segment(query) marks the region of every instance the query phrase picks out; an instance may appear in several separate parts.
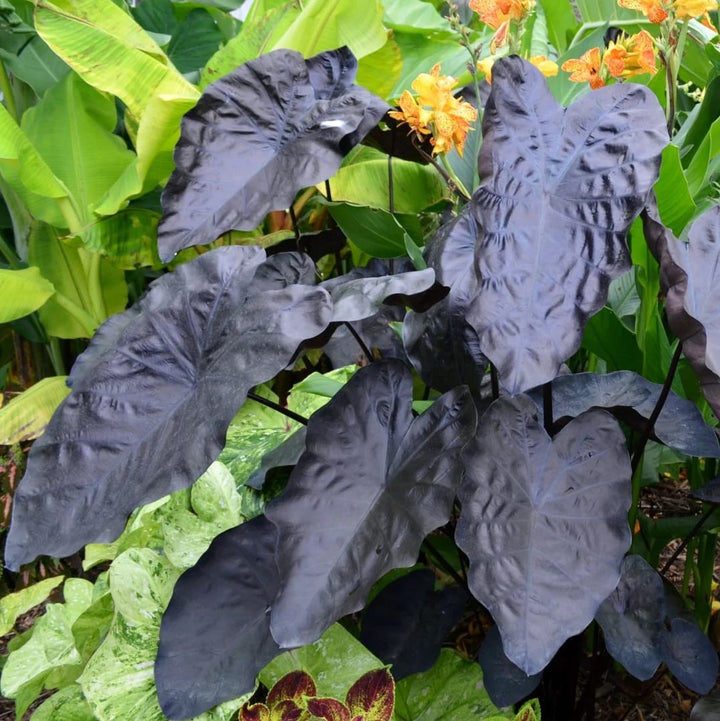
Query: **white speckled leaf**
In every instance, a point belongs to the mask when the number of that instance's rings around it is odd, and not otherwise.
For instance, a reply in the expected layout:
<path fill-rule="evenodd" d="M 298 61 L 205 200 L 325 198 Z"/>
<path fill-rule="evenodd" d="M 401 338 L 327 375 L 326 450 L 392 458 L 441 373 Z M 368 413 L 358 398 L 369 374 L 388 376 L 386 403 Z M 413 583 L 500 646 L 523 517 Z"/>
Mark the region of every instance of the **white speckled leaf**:
<path fill-rule="evenodd" d="M 14 593 L 9 594 L 0 599 L 0 635 L 5 635 L 11 631 L 18 617 L 44 601 L 49 595 L 63 580 L 63 576 L 46 579 L 38 583 Z"/>
<path fill-rule="evenodd" d="M 84 696 L 81 689 L 78 685 L 74 684 L 58 691 L 42 704 L 32 715 L 32 721 L 96 721 L 96 717 Z"/>

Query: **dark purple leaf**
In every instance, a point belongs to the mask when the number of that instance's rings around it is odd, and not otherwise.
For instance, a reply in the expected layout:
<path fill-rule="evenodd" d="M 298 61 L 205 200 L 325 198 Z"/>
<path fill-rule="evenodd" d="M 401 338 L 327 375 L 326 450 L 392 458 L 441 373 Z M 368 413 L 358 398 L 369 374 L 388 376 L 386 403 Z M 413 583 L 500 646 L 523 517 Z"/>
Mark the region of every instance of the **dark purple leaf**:
<path fill-rule="evenodd" d="M 552 383 L 553 416 L 556 420 L 564 416 L 575 417 L 594 406 L 622 412 L 624 408 L 631 409 L 645 419 L 650 419 L 663 386 L 651 382 L 631 371 L 619 371 L 603 375 L 588 373 L 571 374 L 557 377 Z M 693 403 L 678 396 L 671 391 L 654 426 L 655 436 L 665 444 L 685 454 L 700 457 L 720 457 L 720 445 L 714 430 L 706 424 L 701 414 Z M 542 420 L 543 394 L 541 387 L 528 392 L 537 405 Z"/>
<path fill-rule="evenodd" d="M 716 692 L 713 695 L 700 698 L 693 708 L 690 717 L 690 721 L 718 721 L 720 718 L 720 693 Z"/>
<path fill-rule="evenodd" d="M 529 397 L 500 398 L 484 413 L 475 437 L 463 450 L 465 473 L 458 493 L 463 508 L 456 530 L 456 541 L 470 559 L 469 589 L 489 610 L 498 625 L 507 657 L 530 676 L 543 668 L 566 639 L 581 632 L 593 618 L 600 604 L 617 585 L 621 561 L 631 541 L 626 515 L 631 503 L 631 467 L 624 436 L 613 416 L 601 410 L 590 410 L 572 421 L 552 440 L 538 421 L 537 408 Z"/>
<path fill-rule="evenodd" d="M 705 397 L 716 415 L 720 417 L 720 315 L 717 311 L 720 300 L 720 206 L 714 206 L 701 215 L 690 227 L 687 243 L 678 239 L 658 221 L 656 208 L 650 202 L 643 219 L 646 239 L 661 267 L 661 284 L 666 296 L 665 308 L 670 327 L 683 344 L 683 352 L 699 379 Z"/>
<path fill-rule="evenodd" d="M 603 630 L 607 648 L 612 657 L 623 665 L 632 675 L 641 680 L 646 680 L 652 677 L 661 662 L 661 638 L 666 611 L 665 597 L 662 578 L 641 556 L 631 555 L 624 559 L 621 570 L 621 577 L 617 587 L 601 605 L 596 615 L 596 620 Z"/>
<path fill-rule="evenodd" d="M 205 471 L 223 448 L 227 428 L 252 386 L 270 379 L 287 365 L 302 340 L 315 335 L 327 325 L 332 311 L 329 295 L 322 289 L 296 285 L 269 291 L 252 280 L 265 255 L 256 248 L 236 246 L 214 249 L 155 281 L 146 295 L 133 308 L 103 325 L 71 373 L 72 391 L 51 420 L 44 435 L 33 445 L 26 472 L 14 500 L 13 520 L 6 548 L 6 564 L 13 569 L 43 553 L 60 557 L 71 554 L 86 543 L 111 541 L 122 532 L 127 517 L 134 508 L 189 485 Z"/>
<path fill-rule="evenodd" d="M 468 597 L 466 592 L 457 586 L 434 592 L 435 577 L 431 570 L 421 569 L 407 574 L 390 583 L 380 591 L 364 612 L 362 617 L 361 640 L 366 647 L 386 664 L 391 664 L 393 677 L 398 681 L 411 674 L 425 671 L 432 667 L 438 657 L 445 638 L 461 618 Z"/>
<path fill-rule="evenodd" d="M 316 266 L 309 256 L 295 252 L 286 252 L 271 255 L 258 267 L 253 280 L 255 288 L 262 291 L 269 290 L 278 290 L 295 284 L 310 285 L 315 285 Z"/>
<path fill-rule="evenodd" d="M 277 534 L 274 526 L 263 516 L 259 516 L 216 537 L 195 566 L 184 573 L 176 584 L 171 601 L 162 620 L 158 655 L 155 665 L 155 681 L 161 708 L 168 718 L 179 719 L 193 717 L 220 703 L 253 690 L 257 673 L 282 651 L 273 640 L 269 629 L 270 607 L 280 585 L 274 555 Z"/>
<path fill-rule="evenodd" d="M 493 703 L 499 707 L 505 707 L 516 703 L 530 695 L 540 683 L 542 676 L 542 672 L 529 676 L 509 660 L 504 652 L 499 628 L 495 625 L 488 632 L 484 640 L 478 655 L 478 661 L 482 669 L 484 687 Z"/>
<path fill-rule="evenodd" d="M 492 91 L 484 112 L 483 130 L 484 140 L 479 156 L 480 184 L 471 201 L 484 229 L 475 251 L 474 272 L 464 274 L 451 290 L 450 301 L 467 308 L 467 319 L 477 332 L 481 349 L 498 369 L 502 385 L 513 395 L 553 379 L 563 361 L 579 349 L 586 320 L 604 306 L 610 281 L 631 268 L 625 235 L 658 176 L 661 152 L 668 140 L 664 115 L 653 93 L 643 86 L 621 83 L 589 93 L 565 110 L 553 98 L 541 73 L 526 60 L 515 56 L 500 59 L 493 67 Z"/>
<path fill-rule="evenodd" d="M 716 477 L 711 480 L 701 487 L 692 491 L 691 490 L 691 495 L 695 498 L 712 505 L 720 505 L 720 477 Z"/>
<path fill-rule="evenodd" d="M 705 694 L 709 692 L 716 682 L 718 671 L 718 655 L 712 643 L 695 622 L 677 617 L 671 620 L 670 629 L 663 632 L 662 639 L 662 648 L 663 660 L 668 668 L 679 681 L 698 694 Z"/>
<path fill-rule="evenodd" d="M 259 490 L 263 487 L 267 474 L 271 469 L 286 466 L 295 466 L 305 449 L 306 428 L 302 427 L 280 444 L 264 455 L 259 468 L 252 473 L 245 482 L 247 486 Z"/>
<path fill-rule="evenodd" d="M 351 84 L 357 64 L 346 47 L 305 60 L 300 53 L 282 48 L 248 62 L 206 88 L 196 107 L 185 115 L 174 157 L 176 167 L 162 195 L 164 215 L 157 232 L 160 258 L 167 262 L 182 248 L 209 243 L 230 229 L 248 230 L 255 228 L 269 211 L 288 208 L 299 189 L 317 184 L 335 174 L 345 154 L 373 128 L 388 108 L 386 103 L 360 86 Z"/>
<path fill-rule="evenodd" d="M 277 558 L 283 583 L 272 613 L 272 633 L 283 648 L 314 642 L 334 620 L 361 608 L 373 582 L 392 568 L 414 565 L 422 541 L 429 532 L 448 521 L 460 472 L 459 451 L 474 432 L 475 411 L 467 390 L 459 388 L 441 397 L 423 414 L 414 420 L 411 412 L 412 378 L 407 366 L 397 360 L 379 361 L 359 371 L 325 406 L 312 415 L 307 428 L 307 448 L 292 474 L 284 493 L 267 507 L 267 516 L 279 529 Z"/>

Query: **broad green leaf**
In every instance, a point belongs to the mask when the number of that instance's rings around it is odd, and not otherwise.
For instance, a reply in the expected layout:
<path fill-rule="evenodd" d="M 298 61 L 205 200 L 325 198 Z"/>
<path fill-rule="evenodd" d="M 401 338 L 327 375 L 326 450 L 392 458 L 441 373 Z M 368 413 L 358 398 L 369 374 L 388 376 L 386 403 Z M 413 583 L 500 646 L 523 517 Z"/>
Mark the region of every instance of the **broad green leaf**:
<path fill-rule="evenodd" d="M 0 409 L 0 445 L 9 445 L 37 438 L 44 430 L 52 415 L 61 402 L 69 394 L 69 388 L 65 385 L 66 376 L 58 376 L 41 380 L 14 398 Z"/>
<path fill-rule="evenodd" d="M 92 602 L 92 584 L 82 579 L 67 579 L 63 589 L 65 604 L 48 604 L 45 614 L 36 620 L 31 637 L 24 645 L 10 654 L 4 667 L 1 682 L 1 689 L 4 696 L 17 699 L 18 719 L 24 711 L 44 685 L 62 687 L 74 681 L 82 670 L 82 660 L 75 646 L 72 630 L 72 625 L 77 618 Z"/>
<path fill-rule="evenodd" d="M 635 316 L 640 306 L 641 301 L 636 286 L 636 275 L 634 266 L 629 272 L 611 282 L 608 294 L 608 304 L 615 314 L 629 329 L 634 331 L 635 327 Z"/>
<path fill-rule="evenodd" d="M 31 25 L 26 24 L 23 20 L 17 13 L 13 4 L 5 0 L 0 0 L 0 45 L 6 53 L 18 54 L 30 39 L 35 36 L 35 32 Z"/>
<path fill-rule="evenodd" d="M 0 296 L 3 300 L 0 310 L 0 323 L 6 323 L 23 317 L 39 309 L 56 292 L 53 284 L 44 278 L 37 267 L 13 270 L 7 269 L 0 269 Z"/>
<path fill-rule="evenodd" d="M 51 169 L 9 114 L 4 105 L 0 104 L 0 172 L 5 180 L 20 197 L 34 216 L 61 227 L 78 227 L 80 223 L 76 212 L 72 205 L 70 193 L 61 181 L 55 177 Z"/>
<path fill-rule="evenodd" d="M 318 695 L 336 698 L 344 698 L 351 685 L 366 672 L 383 667 L 383 663 L 366 649 L 359 641 L 340 625 L 336 623 L 331 626 L 317 641 L 301 648 L 282 654 L 265 667 L 258 676 L 259 681 L 269 688 L 287 673 L 297 670 L 305 670 L 317 681 Z"/>
<path fill-rule="evenodd" d="M 365 56 L 359 60 L 358 71 L 356 82 L 380 97 L 387 100 L 390 96 L 402 72 L 403 62 L 400 48 L 392 33 L 388 33 L 387 41 L 381 48 Z"/>
<path fill-rule="evenodd" d="M 607 362 L 607 371 L 624 370 L 630 370 L 641 373 L 643 364 L 643 356 L 638 346 L 635 334 L 627 328 L 610 308 L 604 307 L 594 316 L 590 318 L 584 332 L 582 346 Z"/>
<path fill-rule="evenodd" d="M 705 47 L 716 37 L 717 33 L 704 26 L 697 20 L 691 19 L 689 23 L 689 30 L 682 58 L 680 72 L 680 80 L 690 81 L 702 89 L 708 82 L 709 76 L 714 67 Z"/>
<path fill-rule="evenodd" d="M 564 53 L 567 48 L 578 25 L 578 22 L 573 11 L 573 7 L 571 3 L 567 2 L 559 2 L 556 0 L 539 0 L 546 16 L 549 38 L 559 54 Z"/>
<path fill-rule="evenodd" d="M 420 0 L 384 0 L 384 24 L 396 30 L 427 36 L 433 36 L 442 35 L 448 37 L 454 37 L 456 33 L 453 32 L 447 19 L 441 15 L 431 3 Z"/>
<path fill-rule="evenodd" d="M 102 91 L 109 92 L 121 99 L 136 118 L 141 119 L 152 97 L 169 95 L 195 100 L 199 97 L 198 91 L 180 75 L 150 36 L 122 9 L 110 0 L 38 0 L 35 15 L 36 29 L 48 45 L 76 71 L 86 82 Z"/>
<path fill-rule="evenodd" d="M 333 201 L 339 201 L 387 211 L 389 207 L 389 188 L 388 155 L 373 148 L 360 145 L 349 157 L 329 182 Z M 431 166 L 393 158 L 392 163 L 392 176 L 395 213 L 415 214 L 447 197 L 447 189 L 438 172 Z M 326 192 L 324 183 L 317 186 L 321 192 Z"/>
<path fill-rule="evenodd" d="M 40 96 L 52 87 L 71 71 L 68 65 L 52 51 L 42 39 L 36 34 L 24 47 L 18 55 L 10 55 L 0 48 L 0 54 L 7 69 L 16 77 L 26 83 Z"/>
<path fill-rule="evenodd" d="M 32 715 L 32 721 L 96 721 L 96 717 L 78 685 L 73 684 L 58 691 L 42 704 Z"/>
<path fill-rule="evenodd" d="M 615 24 L 613 21 L 630 21 L 641 22 L 647 19 L 637 11 L 629 10 L 619 6 L 616 0 L 577 0 L 576 6 L 580 13 L 585 23 L 608 22 Z"/>
<path fill-rule="evenodd" d="M 111 216 L 100 220 L 81 230 L 78 235 L 86 249 L 109 258 L 114 266 L 126 270 L 145 266 L 158 267 L 161 263 L 157 253 L 157 228 L 160 216 L 157 212 L 141 208 L 130 208 L 118 212 Z"/>
<path fill-rule="evenodd" d="M 720 168 L 720 118 L 713 122 L 687 168 L 686 175 L 690 193 L 696 202 L 707 192 L 712 177 Z"/>
<path fill-rule="evenodd" d="M 202 73 L 200 83 L 201 90 L 220 77 L 227 74 L 242 64 L 269 51 L 277 40 L 284 34 L 301 13 L 297 0 L 283 0 L 263 14 L 252 19 L 248 17 L 237 35 L 229 41 L 209 59 Z"/>
<path fill-rule="evenodd" d="M 663 223 L 672 230 L 674 234 L 679 236 L 685 226 L 692 217 L 696 209 L 680 159 L 680 150 L 676 145 L 671 143 L 663 151 L 659 178 L 654 187 L 660 217 Z"/>
<path fill-rule="evenodd" d="M 361 2 L 354 0 L 308 0 L 297 18 L 273 46 L 273 49 L 283 48 L 295 50 L 302 53 L 306 58 L 322 52 L 348 46 L 356 58 L 361 58 L 381 48 L 386 42 L 386 32 L 382 22 L 383 9 L 380 0 L 365 0 Z"/>
<path fill-rule="evenodd" d="M 471 719 L 482 719 L 492 714 L 501 718 L 513 718 L 514 714 L 510 713 L 503 715 L 491 702 L 482 685 L 482 672 L 478 664 L 460 657 L 454 650 L 442 649 L 439 659 L 430 670 L 407 677 L 396 684 L 395 717 L 397 721 L 436 721 L 440 719 L 453 719 L 453 721 L 471 721 Z"/>
<path fill-rule="evenodd" d="M 10 633 L 18 617 L 46 600 L 49 595 L 64 579 L 63 575 L 53 578 L 49 578 L 14 593 L 9 594 L 0 599 L 0 637 Z"/>
<path fill-rule="evenodd" d="M 201 70 L 209 58 L 218 50 L 223 40 L 222 34 L 210 13 L 202 7 L 197 7 L 192 9 L 174 31 L 167 49 L 168 57 L 182 74 Z"/>
<path fill-rule="evenodd" d="M 158 705 L 153 676 L 153 664 L 157 651 L 160 621 L 180 572 L 166 558 L 149 549 L 130 549 L 113 562 L 109 573 L 110 589 L 115 606 L 115 617 L 108 635 L 88 663 L 79 680 L 82 689 L 98 721 L 116 721 L 120 719 L 141 719 L 145 721 L 166 721 Z M 227 721 L 244 700 L 239 698 L 198 717 L 196 721 Z"/>
<path fill-rule="evenodd" d="M 325 374 L 315 372 L 311 374 L 298 383 L 293 388 L 293 396 L 299 393 L 319 395 L 328 398 L 333 397 L 350 379 L 359 369 L 357 365 L 351 365 L 339 368 Z"/>
<path fill-rule="evenodd" d="M 74 199 L 81 222 L 85 225 L 95 221 L 93 211 L 101 199 L 135 157 L 120 137 L 112 134 L 118 120 L 114 99 L 97 91 L 72 72 L 47 92 L 40 103 L 26 111 L 22 120 L 22 129 L 54 173 L 66 186 Z"/>

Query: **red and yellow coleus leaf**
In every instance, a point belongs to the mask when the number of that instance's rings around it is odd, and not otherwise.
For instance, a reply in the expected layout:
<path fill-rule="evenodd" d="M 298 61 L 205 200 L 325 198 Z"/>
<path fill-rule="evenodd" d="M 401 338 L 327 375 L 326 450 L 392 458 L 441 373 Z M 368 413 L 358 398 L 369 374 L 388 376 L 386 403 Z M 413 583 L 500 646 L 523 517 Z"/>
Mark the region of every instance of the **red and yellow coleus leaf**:
<path fill-rule="evenodd" d="M 280 703 L 286 700 L 291 700 L 299 704 L 304 704 L 305 697 L 313 697 L 317 695 L 317 690 L 316 685 L 312 677 L 306 671 L 292 671 L 281 678 L 268 693 L 267 704 L 271 710 Z"/>
<path fill-rule="evenodd" d="M 379 669 L 368 672 L 358 679 L 349 690 L 346 697 L 346 704 L 353 718 L 362 721 L 390 721 L 393 713 L 395 698 L 395 683 L 388 669 Z"/>
<path fill-rule="evenodd" d="M 313 698 L 307 700 L 307 711 L 311 714 L 306 717 L 309 721 L 319 720 L 326 721 L 351 721 L 350 713 L 346 705 L 336 699 L 328 698 Z"/>

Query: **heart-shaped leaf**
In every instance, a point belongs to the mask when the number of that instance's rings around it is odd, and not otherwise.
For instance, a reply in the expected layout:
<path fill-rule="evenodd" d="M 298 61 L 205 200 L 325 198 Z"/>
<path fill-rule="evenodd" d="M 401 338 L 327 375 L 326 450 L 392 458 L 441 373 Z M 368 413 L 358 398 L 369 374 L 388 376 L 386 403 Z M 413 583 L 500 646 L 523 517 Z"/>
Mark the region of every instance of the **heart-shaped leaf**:
<path fill-rule="evenodd" d="M 692 710 L 690 717 L 690 721 L 716 721 L 720 716 L 720 695 L 716 692 L 712 695 L 701 698 L 695 705 Z"/>
<path fill-rule="evenodd" d="M 390 721 L 393 714 L 395 695 L 395 685 L 393 677 L 387 669 L 378 669 L 366 673 L 355 682 L 348 691 L 345 702 L 353 719 L 360 721 Z"/>
<path fill-rule="evenodd" d="M 6 564 L 13 569 L 42 553 L 63 557 L 87 543 L 111 541 L 121 533 L 132 509 L 195 482 L 222 450 L 228 425 L 241 406 L 249 388 L 271 378 L 287 365 L 302 340 L 318 334 L 328 324 L 332 306 L 325 290 L 297 285 L 278 290 L 264 290 L 253 283 L 253 275 L 265 256 L 260 249 L 237 246 L 216 249 L 160 278 L 133 308 L 106 321 L 70 375 L 72 391 L 51 420 L 44 435 L 32 447 L 25 476 L 14 499 L 13 520 L 6 548 Z"/>
<path fill-rule="evenodd" d="M 631 500 L 631 468 L 624 435 L 614 418 L 604 411 L 590 410 L 573 420 L 552 440 L 539 423 L 535 404 L 526 396 L 496 400 L 483 416 L 476 435 L 463 452 L 465 474 L 458 494 L 463 507 L 456 531 L 456 541 L 470 559 L 469 585 L 472 592 L 489 610 L 499 627 L 507 657 L 530 676 L 542 670 L 565 640 L 581 631 L 591 622 L 600 604 L 617 585 L 621 561 L 632 537 L 626 519 Z"/>
<path fill-rule="evenodd" d="M 690 227 L 687 243 L 678 239 L 657 220 L 656 210 L 651 203 L 643 217 L 645 234 L 653 253 L 661 265 L 661 284 L 666 296 L 665 307 L 670 328 L 683 343 L 683 351 L 693 369 L 698 376 L 705 397 L 716 415 L 720 415 L 720 319 L 717 312 L 720 293 L 720 206 L 714 206 L 701 215 Z"/>
<path fill-rule="evenodd" d="M 155 680 L 161 707 L 169 718 L 183 719 L 197 715 L 222 702 L 253 690 L 257 673 L 281 651 L 270 635 L 268 610 L 278 590 L 279 582 L 274 556 L 276 529 L 263 515 L 219 535 L 194 567 L 185 572 L 178 581 L 160 627 L 160 644 L 155 669 Z M 276 695 L 275 702 L 289 697 L 284 686 Z"/>
<path fill-rule="evenodd" d="M 624 559 L 621 569 L 621 577 L 617 587 L 599 607 L 596 618 L 604 633 L 606 645 L 610 654 L 638 679 L 647 680 L 653 676 L 662 659 L 660 643 L 666 611 L 663 583 L 657 572 L 640 556 L 630 555 Z"/>
<path fill-rule="evenodd" d="M 300 53 L 287 49 L 276 50 L 248 62 L 206 88 L 196 107 L 184 116 L 174 156 L 176 167 L 163 194 L 164 216 L 157 231 L 160 259 L 169 260 L 180 250 L 193 245 L 209 243 L 230 229 L 248 230 L 256 227 L 269 210 L 288 208 L 299 189 L 319 183 L 337 172 L 345 154 L 369 132 L 387 110 L 387 104 L 360 86 L 352 85 L 358 63 L 346 47 L 304 60 Z"/>
<path fill-rule="evenodd" d="M 694 621 L 676 617 L 671 620 L 669 631 L 666 629 L 662 636 L 662 650 L 663 660 L 668 668 L 679 681 L 692 690 L 700 694 L 706 694 L 712 689 L 716 681 L 718 672 L 718 655 L 712 643 Z"/>
<path fill-rule="evenodd" d="M 460 619 L 467 601 L 467 594 L 462 588 L 450 587 L 438 592 L 434 592 L 435 576 L 429 569 L 421 569 L 402 576 L 384 587 L 367 607 L 362 618 L 361 640 L 366 647 L 387 664 L 391 664 L 393 677 L 399 680 L 411 674 L 428 670 L 436 662 L 446 636 Z"/>
<path fill-rule="evenodd" d="M 283 584 L 273 608 L 271 626 L 276 641 L 285 648 L 312 643 L 333 620 L 361 608 L 372 583 L 390 569 L 414 565 L 423 537 L 448 520 L 459 475 L 459 451 L 474 431 L 475 410 L 466 389 L 457 388 L 441 397 L 429 410 L 414 420 L 411 413 L 412 377 L 407 367 L 397 360 L 376 362 L 358 372 L 330 402 L 312 416 L 307 428 L 306 450 L 292 473 L 284 493 L 267 507 L 267 516 L 279 529 L 277 558 Z"/>
<path fill-rule="evenodd" d="M 501 636 L 497 624 L 488 631 L 479 652 L 478 661 L 482 669 L 484 686 L 490 698 L 496 706 L 501 707 L 509 706 L 518 702 L 532 693 L 539 684 L 542 677 L 541 673 L 534 674 L 529 676 L 508 659 L 503 649 Z"/>
<path fill-rule="evenodd" d="M 588 373 L 562 375 L 552 381 L 552 393 L 553 413 L 555 420 L 565 416 L 574 417 L 593 407 L 600 407 L 615 411 L 622 417 L 624 409 L 630 409 L 647 420 L 652 414 L 662 389 L 661 385 L 650 382 L 638 374 L 628 371 L 620 371 L 603 375 Z M 663 443 L 685 454 L 700 457 L 720 457 L 720 445 L 714 430 L 706 424 L 695 404 L 678 396 L 671 391 L 654 426 L 654 434 Z M 534 389 L 527 394 L 536 402 L 542 420 L 543 395 L 542 389 Z"/>
<path fill-rule="evenodd" d="M 478 335 L 481 349 L 499 370 L 501 384 L 513 395 L 553 379 L 562 363 L 579 348 L 587 319 L 605 305 L 609 282 L 631 268 L 625 236 L 658 176 L 661 152 L 668 140 L 664 115 L 653 93 L 643 86 L 620 83 L 585 95 L 566 110 L 553 98 L 541 73 L 527 61 L 515 56 L 498 60 L 493 67 L 492 90 L 484 113 L 483 130 L 484 141 L 479 157 L 481 183 L 471 200 L 482 221 L 483 233 L 476 248 L 474 272 L 463 275 L 463 282 L 452 289 L 449 302 L 469 303 L 466 316 Z"/>

